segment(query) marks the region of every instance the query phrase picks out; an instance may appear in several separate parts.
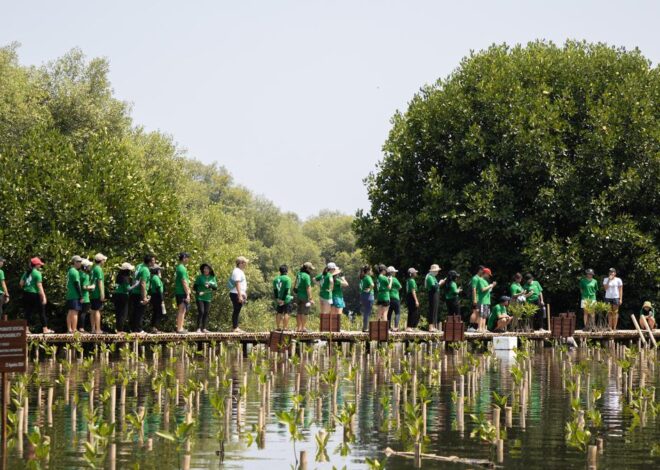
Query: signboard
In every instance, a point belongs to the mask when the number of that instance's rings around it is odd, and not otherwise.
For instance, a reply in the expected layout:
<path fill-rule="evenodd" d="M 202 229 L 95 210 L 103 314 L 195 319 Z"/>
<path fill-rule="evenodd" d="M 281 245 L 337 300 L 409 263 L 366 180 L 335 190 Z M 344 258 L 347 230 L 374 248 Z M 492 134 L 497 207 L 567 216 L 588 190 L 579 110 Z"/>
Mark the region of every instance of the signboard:
<path fill-rule="evenodd" d="M 27 347 L 27 322 L 24 320 L 12 320 L 10 321 L 0 321 L 0 372 L 27 372 L 27 367 L 26 355 Z"/>

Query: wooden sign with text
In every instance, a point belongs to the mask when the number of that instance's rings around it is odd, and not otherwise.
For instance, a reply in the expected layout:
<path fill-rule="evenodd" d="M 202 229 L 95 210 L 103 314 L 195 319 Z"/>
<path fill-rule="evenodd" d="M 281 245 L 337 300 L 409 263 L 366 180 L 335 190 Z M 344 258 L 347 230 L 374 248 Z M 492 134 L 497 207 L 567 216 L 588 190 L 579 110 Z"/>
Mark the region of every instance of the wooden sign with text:
<path fill-rule="evenodd" d="M 23 373 L 27 371 L 27 362 L 26 358 L 27 344 L 26 338 L 27 328 L 27 322 L 24 320 L 12 320 L 10 321 L 0 321 L 0 372 L 16 372 Z"/>

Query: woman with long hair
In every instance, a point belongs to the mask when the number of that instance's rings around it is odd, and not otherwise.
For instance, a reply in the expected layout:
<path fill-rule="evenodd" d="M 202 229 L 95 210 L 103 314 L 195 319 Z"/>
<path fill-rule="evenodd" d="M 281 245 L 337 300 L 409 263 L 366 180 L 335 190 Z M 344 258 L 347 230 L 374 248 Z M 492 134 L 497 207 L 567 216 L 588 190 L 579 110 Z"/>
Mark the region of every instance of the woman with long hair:
<path fill-rule="evenodd" d="M 341 271 L 342 270 L 338 267 L 332 271 L 333 278 L 332 301 L 331 313 L 336 314 L 341 314 L 345 308 L 345 304 L 343 296 L 343 288 L 349 285 Z"/>
<path fill-rule="evenodd" d="M 372 276 L 372 269 L 369 265 L 365 265 L 360 270 L 359 279 L 360 301 L 360 313 L 361 311 L 363 325 L 362 330 L 364 331 L 368 331 L 370 316 L 372 312 L 374 301 L 374 282 Z"/>
<path fill-rule="evenodd" d="M 392 278 L 387 275 L 387 267 L 382 264 L 378 266 L 377 288 L 376 299 L 378 321 L 387 321 L 387 315 L 390 305 L 390 292 L 392 285 Z"/>
<path fill-rule="evenodd" d="M 129 296 L 131 288 L 131 273 L 135 270 L 134 266 L 127 262 L 124 262 L 120 267 L 115 279 L 115 287 L 113 293 L 112 300 L 115 308 L 116 332 L 121 333 L 125 332 L 125 322 L 128 316 Z"/>
<path fill-rule="evenodd" d="M 314 303 L 312 296 L 312 286 L 311 273 L 315 268 L 311 262 L 305 262 L 300 269 L 296 277 L 294 287 L 294 291 L 297 299 L 296 322 L 297 326 L 296 331 L 301 332 L 306 332 L 306 325 L 307 317 L 310 313 L 311 307 Z"/>
<path fill-rule="evenodd" d="M 209 333 L 208 324 L 211 300 L 213 291 L 218 289 L 217 280 L 214 272 L 211 266 L 204 262 L 200 267 L 200 273 L 196 278 L 193 287 L 195 293 L 197 309 L 197 332 Z"/>
<path fill-rule="evenodd" d="M 460 315 L 460 306 L 459 297 L 462 290 L 458 285 L 458 281 L 460 277 L 459 273 L 454 270 L 450 270 L 448 273 L 445 285 L 445 300 L 447 307 L 448 315 Z"/>
<path fill-rule="evenodd" d="M 29 267 L 20 279 L 19 285 L 23 292 L 23 305 L 26 313 L 27 319 L 31 326 L 35 326 L 36 317 L 39 317 L 42 333 L 47 334 L 54 333 L 54 331 L 48 328 L 46 312 L 47 298 L 43 287 L 41 270 L 44 264 L 38 257 L 33 257 L 30 261 Z"/>

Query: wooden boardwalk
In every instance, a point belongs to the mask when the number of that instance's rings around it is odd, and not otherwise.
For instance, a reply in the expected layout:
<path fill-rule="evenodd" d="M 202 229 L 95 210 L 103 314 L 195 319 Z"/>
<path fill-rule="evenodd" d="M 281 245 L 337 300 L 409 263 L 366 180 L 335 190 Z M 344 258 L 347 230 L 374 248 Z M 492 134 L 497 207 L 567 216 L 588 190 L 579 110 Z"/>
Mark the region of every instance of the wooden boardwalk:
<path fill-rule="evenodd" d="M 36 341 L 48 343 L 120 343 L 137 340 L 150 343 L 185 342 L 235 342 L 252 344 L 268 342 L 270 332 L 243 332 L 239 333 L 227 332 L 195 333 L 179 334 L 175 333 L 139 334 L 27 334 L 28 341 Z M 368 334 L 357 331 L 344 331 L 332 333 L 326 332 L 317 332 L 299 333 L 292 331 L 286 333 L 299 342 L 312 342 L 322 340 L 336 342 L 362 342 L 370 340 Z M 593 332 L 584 332 L 576 329 L 574 336 L 576 340 L 584 339 L 597 340 L 637 340 L 639 336 L 637 330 L 624 330 Z M 416 331 L 418 332 L 391 332 L 389 336 L 390 340 L 396 342 L 435 342 L 444 340 L 444 333 L 438 332 Z M 465 340 L 470 341 L 482 340 L 488 341 L 497 336 L 514 336 L 537 340 L 551 339 L 551 332 L 534 332 L 480 333 L 468 332 L 464 334 Z M 660 328 L 653 331 L 654 337 L 660 339 Z"/>

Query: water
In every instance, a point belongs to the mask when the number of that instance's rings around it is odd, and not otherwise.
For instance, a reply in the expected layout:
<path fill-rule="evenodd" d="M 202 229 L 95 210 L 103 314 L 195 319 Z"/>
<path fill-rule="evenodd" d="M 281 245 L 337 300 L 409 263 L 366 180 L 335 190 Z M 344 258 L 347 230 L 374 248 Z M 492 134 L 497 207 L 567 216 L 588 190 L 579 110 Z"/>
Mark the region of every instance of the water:
<path fill-rule="evenodd" d="M 465 351 L 441 350 L 436 344 L 431 354 L 422 351 L 405 354 L 401 344 L 368 355 L 361 345 L 329 358 L 326 347 L 308 348 L 299 364 L 274 353 L 269 360 L 260 347 L 241 360 L 241 347 L 225 345 L 221 354 L 187 354 L 181 349 L 171 350 L 176 362 L 171 362 L 167 346 L 155 363 L 149 349 L 143 362 L 130 357 L 132 348 L 113 354 L 107 364 L 100 355 L 86 364 L 73 358 L 70 373 L 59 363 L 42 357 L 37 376 L 41 383 L 41 407 L 39 403 L 39 383 L 33 379 L 28 386 L 30 429 L 37 425 L 50 439 L 50 468 L 89 468 L 84 458 L 88 429 L 85 410 L 89 408 L 89 394 L 83 385 L 94 370 L 94 404 L 109 421 L 109 399 L 103 404 L 100 396 L 107 387 L 106 375 L 120 378 L 120 371 L 137 371 L 136 381 L 129 377 L 124 412 L 125 416 L 145 407 L 144 439 L 122 415 L 121 390 L 117 385 L 116 431 L 101 466 L 109 468 L 169 469 L 174 468 L 278 469 L 291 467 L 302 449 L 307 451 L 308 468 L 367 468 L 366 457 L 385 460 L 384 449 L 412 450 L 412 440 L 401 432 L 406 428 L 403 404 L 397 421 L 393 383 L 401 370 L 407 369 L 412 377 L 417 354 L 417 381 L 429 386 L 426 453 L 477 459 L 496 459 L 494 447 L 469 436 L 474 427 L 469 415 L 481 413 L 491 420 L 492 392 L 511 394 L 515 387 L 510 369 L 517 363 L 512 354 L 496 355 L 490 359 L 478 351 L 472 356 L 477 363 L 478 389 L 466 402 L 463 430 L 457 418 L 457 400 L 452 400 L 453 383 L 460 384 L 460 366 L 470 361 Z M 660 457 L 651 455 L 651 449 L 660 442 L 660 419 L 647 409 L 643 426 L 630 431 L 633 417 L 624 405 L 621 380 L 617 385 L 617 369 L 612 359 L 608 378 L 608 350 L 596 352 L 585 348 L 568 353 L 538 345 L 530 352 L 532 376 L 523 424 L 518 408 L 513 411 L 513 427 L 506 429 L 503 410 L 501 428 L 506 431 L 503 466 L 507 468 L 585 468 L 586 452 L 567 446 L 564 426 L 573 418 L 569 391 L 563 387 L 562 371 L 568 374 L 569 364 L 582 363 L 585 370 L 581 377 L 581 407 L 587 410 L 586 371 L 590 376 L 590 387 L 604 390 L 594 406 L 602 414 L 602 427 L 593 434 L 604 439 L 604 453 L 599 456 L 599 468 L 646 468 L 660 464 Z M 176 451 L 176 444 L 156 435 L 158 431 L 171 431 L 187 418 L 183 399 L 169 407 L 169 425 L 164 421 L 164 392 L 159 406 L 152 379 L 167 369 L 171 370 L 170 384 L 179 379 L 181 396 L 188 380 L 206 385 L 197 400 L 193 399 L 192 414 L 195 424 L 189 453 Z M 340 413 L 345 405 L 355 403 L 354 437 L 345 456 L 340 453 L 344 427 L 333 417 L 332 386 L 308 376 L 308 366 L 318 365 L 322 375 L 336 360 L 338 373 L 336 413 Z M 215 416 L 210 398 L 227 377 L 232 379 L 233 404 L 223 464 L 217 454 L 221 447 L 216 434 L 225 427 L 225 419 Z M 275 413 L 293 408 L 298 373 L 304 409 L 302 440 L 296 443 L 296 455 L 286 426 L 278 422 Z M 259 384 L 273 374 L 263 442 L 256 442 L 258 434 L 252 427 L 257 425 L 264 387 Z M 316 462 L 315 434 L 326 428 L 330 435 L 327 450 L 328 462 Z M 644 362 L 645 385 L 658 387 L 657 353 L 646 352 L 652 357 Z M 8 454 L 8 468 L 22 468 L 26 463 L 15 440 Z M 416 468 L 412 459 L 392 455 L 385 463 L 389 469 Z M 457 464 L 423 460 L 423 468 L 462 468 Z M 49 385 L 53 387 L 52 421 L 49 425 L 47 398 Z M 240 429 L 237 424 L 237 395 L 242 391 L 247 394 L 241 401 Z M 639 387 L 640 364 L 634 366 L 633 380 L 635 388 Z M 74 426 L 72 410 L 75 391 L 78 397 Z M 384 411 L 381 399 L 390 396 L 389 408 Z M 69 376 L 69 399 L 65 395 L 65 377 Z M 357 383 L 350 370 L 362 371 Z M 323 397 L 321 410 L 317 408 L 316 395 Z M 64 352 L 60 350 L 58 361 L 67 363 Z M 28 442 L 23 441 L 23 456 L 28 455 Z M 412 385 L 408 383 L 408 400 L 412 400 Z M 247 390 L 241 389 L 247 372 Z M 248 447 L 249 435 L 256 439 Z M 145 444 L 152 438 L 152 450 Z M 428 364 L 435 365 L 429 375 Z M 85 355 L 94 358 L 92 350 Z"/>

